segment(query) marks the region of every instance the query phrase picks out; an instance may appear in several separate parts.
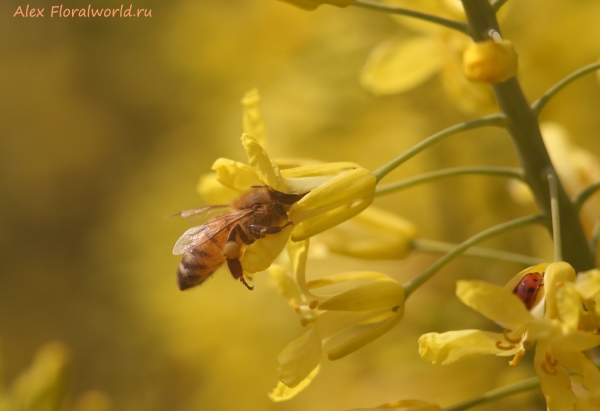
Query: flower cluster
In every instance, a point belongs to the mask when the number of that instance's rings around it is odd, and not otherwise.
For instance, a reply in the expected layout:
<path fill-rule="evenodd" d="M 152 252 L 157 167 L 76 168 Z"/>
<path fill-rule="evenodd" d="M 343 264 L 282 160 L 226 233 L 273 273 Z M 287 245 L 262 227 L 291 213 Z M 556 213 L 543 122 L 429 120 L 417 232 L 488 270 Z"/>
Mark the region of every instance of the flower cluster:
<path fill-rule="evenodd" d="M 402 318 L 404 311 L 404 288 L 387 275 L 373 271 L 343 273 L 307 282 L 305 276 L 306 261 L 308 253 L 309 240 L 304 241 L 289 243 L 288 248 L 290 259 L 291 277 L 283 266 L 274 265 L 269 271 L 276 283 L 280 292 L 288 301 L 290 305 L 301 317 L 301 324 L 308 327 L 307 331 L 300 337 L 289 344 L 278 356 L 280 382 L 277 387 L 270 395 L 273 400 L 278 401 L 289 399 L 307 385 L 317 373 L 324 350 L 329 360 L 337 360 L 357 350 L 378 338 L 394 327 Z M 317 294 L 315 290 L 327 290 L 333 288 L 334 290 Z"/>
<path fill-rule="evenodd" d="M 224 158 L 217 159 L 212 166 L 213 173 L 202 176 L 197 189 L 207 201 L 228 202 L 253 186 L 267 186 L 284 193 L 308 193 L 289 208 L 288 217 L 294 224 L 277 233 L 267 236 L 246 247 L 240 260 L 245 276 L 267 270 L 290 305 L 301 317 L 301 324 L 308 329 L 303 335 L 285 347 L 279 356 L 279 384 L 270 395 L 275 402 L 289 399 L 307 386 L 317 373 L 324 351 L 330 360 L 339 359 L 359 349 L 389 331 L 401 320 L 404 310 L 404 288 L 386 274 L 371 271 L 342 273 L 307 282 L 305 270 L 310 239 L 314 238 L 332 252 L 364 259 L 398 259 L 406 257 L 412 248 L 411 240 L 416 234 L 416 228 L 409 222 L 390 213 L 371 207 L 375 192 L 375 177 L 367 170 L 354 163 L 346 162 L 330 163 L 302 160 L 277 161 L 270 158 L 265 148 L 268 144 L 258 91 L 252 90 L 242 99 L 244 133 L 240 139 L 247 155 L 247 164 Z M 282 262 L 281 252 L 287 248 L 290 262 Z"/>
<path fill-rule="evenodd" d="M 572 410 L 577 408 L 577 399 L 572 389 L 568 370 L 582 376 L 582 386 L 587 390 L 588 402 L 600 407 L 600 371 L 582 352 L 600 345 L 600 336 L 597 332 L 600 318 L 597 304 L 600 300 L 600 270 L 594 270 L 576 275 L 572 267 L 563 261 L 546 265 L 534 266 L 518 274 L 517 280 L 530 273 L 543 271 L 545 288 L 543 302 L 533 306 L 531 313 L 511 289 L 515 282 L 510 282 L 508 288 L 477 281 L 460 281 L 457 285 L 457 295 L 460 300 L 504 328 L 502 333 L 468 330 L 425 334 L 419 340 L 419 353 L 424 359 L 436 364 L 449 364 L 459 360 L 489 354 L 501 356 L 515 356 L 509 363 L 516 366 L 527 350 L 536 344 L 534 365 L 550 410 Z"/>

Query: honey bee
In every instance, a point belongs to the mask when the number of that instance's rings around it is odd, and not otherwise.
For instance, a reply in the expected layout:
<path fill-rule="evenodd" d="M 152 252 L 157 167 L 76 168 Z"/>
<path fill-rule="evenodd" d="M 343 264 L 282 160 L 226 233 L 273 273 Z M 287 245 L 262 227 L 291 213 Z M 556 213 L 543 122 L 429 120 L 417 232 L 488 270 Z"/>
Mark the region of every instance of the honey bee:
<path fill-rule="evenodd" d="M 220 267 L 226 262 L 229 270 L 234 278 L 239 280 L 250 290 L 254 289 L 244 279 L 242 266 L 239 259 L 244 245 L 249 245 L 268 235 L 278 233 L 294 222 L 289 220 L 287 212 L 290 206 L 298 201 L 307 194 L 288 194 L 277 191 L 267 186 L 252 186 L 249 192 L 244 193 L 229 205 L 216 205 L 183 211 L 175 214 L 185 217 L 194 216 L 205 216 L 216 213 L 221 213 L 204 224 L 187 230 L 174 245 L 173 254 L 183 256 L 177 271 L 177 282 L 180 290 L 185 290 L 202 284 Z"/>

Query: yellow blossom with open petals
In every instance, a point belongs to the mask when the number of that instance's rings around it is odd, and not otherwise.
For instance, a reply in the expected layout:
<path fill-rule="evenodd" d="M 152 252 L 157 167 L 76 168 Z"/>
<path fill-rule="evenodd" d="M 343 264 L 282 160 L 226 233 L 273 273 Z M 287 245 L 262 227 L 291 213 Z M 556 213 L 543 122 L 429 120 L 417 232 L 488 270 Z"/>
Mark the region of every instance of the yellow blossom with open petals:
<path fill-rule="evenodd" d="M 569 370 L 582 376 L 583 387 L 587 390 L 588 398 L 591 403 L 600 405 L 600 370 L 581 352 L 600 345 L 600 335 L 580 329 L 578 322 L 573 319 L 582 307 L 577 293 L 564 292 L 566 288 L 575 281 L 575 273 L 569 264 L 562 262 L 548 264 L 545 271 L 545 312 L 543 318 L 532 316 L 519 299 L 509 289 L 474 281 L 462 281 L 458 283 L 457 296 L 466 304 L 475 309 L 505 328 L 504 334 L 486 333 L 476 330 L 455 331 L 441 334 L 433 333 L 423 335 L 419 341 L 420 346 L 419 351 L 423 358 L 438 364 L 447 364 L 461 359 L 485 354 L 506 355 L 495 351 L 492 345 L 493 338 L 497 338 L 496 349 L 510 348 L 512 352 L 517 348 L 516 356 L 510 364 L 516 366 L 526 349 L 537 343 L 534 365 L 546 398 L 548 410 L 553 411 L 572 410 L 577 408 L 577 399 L 571 388 Z M 505 341 L 511 344 L 505 346 Z"/>
<path fill-rule="evenodd" d="M 243 119 L 244 131 L 241 140 L 247 156 L 247 164 L 224 158 L 217 159 L 212 166 L 214 174 L 202 176 L 198 191 L 206 197 L 231 200 L 255 186 L 268 186 L 278 191 L 297 194 L 308 193 L 298 202 L 291 206 L 288 215 L 294 226 L 287 227 L 279 233 L 268 236 L 246 247 L 240 261 L 245 273 L 249 275 L 267 269 L 284 248 L 290 236 L 295 241 L 303 240 L 330 228 L 358 214 L 372 203 L 374 196 L 376 180 L 371 172 L 352 162 L 324 163 L 298 161 L 291 167 L 287 161 L 286 168 L 280 168 L 276 161 L 272 160 L 265 149 L 266 141 L 266 131 L 263 116 L 259 105 L 260 97 L 255 89 L 246 94 L 242 102 L 244 109 Z M 258 134 L 257 138 L 248 132 Z"/>
<path fill-rule="evenodd" d="M 278 269 L 270 270 L 273 279 L 278 283 L 281 294 L 290 298 L 290 304 L 302 317 L 302 324 L 310 327 L 304 334 L 285 347 L 278 357 L 280 382 L 290 388 L 305 386 L 306 380 L 314 377 L 313 373 L 320 363 L 324 351 L 330 360 L 339 359 L 357 350 L 378 338 L 392 328 L 401 320 L 404 309 L 404 291 L 402 286 L 384 274 L 375 272 L 363 272 L 343 273 L 308 282 L 305 279 L 305 265 L 308 252 L 308 240 L 288 244 L 294 281 L 297 287 L 296 291 L 291 289 L 289 279 Z M 341 286 L 345 289 L 332 295 L 314 294 L 315 289 L 321 290 L 330 286 L 337 287 Z M 332 337 L 339 337 L 333 347 L 328 347 Z M 274 392 L 285 392 L 279 385 Z M 357 286 L 350 286 L 355 282 L 360 282 Z"/>

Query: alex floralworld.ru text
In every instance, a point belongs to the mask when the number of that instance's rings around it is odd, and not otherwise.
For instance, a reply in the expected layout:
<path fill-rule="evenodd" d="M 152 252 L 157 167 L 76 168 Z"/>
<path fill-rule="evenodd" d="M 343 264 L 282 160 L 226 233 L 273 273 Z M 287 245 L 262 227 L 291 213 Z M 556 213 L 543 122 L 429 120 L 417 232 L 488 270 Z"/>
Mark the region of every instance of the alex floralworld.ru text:
<path fill-rule="evenodd" d="M 123 4 L 118 8 L 92 8 L 90 4 L 85 8 L 67 8 L 62 5 L 56 5 L 51 7 L 49 14 L 50 17 L 152 17 L 152 10 L 143 8 L 133 10 L 133 5 L 130 4 L 127 9 Z M 45 8 L 33 8 L 28 3 L 25 7 L 19 6 L 18 7 L 12 17 L 45 17 Z"/>

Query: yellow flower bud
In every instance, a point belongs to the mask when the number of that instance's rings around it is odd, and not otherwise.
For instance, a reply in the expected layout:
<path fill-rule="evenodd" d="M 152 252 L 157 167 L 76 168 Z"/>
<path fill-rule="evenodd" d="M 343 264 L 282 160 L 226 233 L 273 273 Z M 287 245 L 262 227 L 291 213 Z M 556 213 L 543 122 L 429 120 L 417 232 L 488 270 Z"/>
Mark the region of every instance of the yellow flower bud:
<path fill-rule="evenodd" d="M 417 230 L 414 224 L 392 213 L 373 207 L 369 207 L 357 216 L 321 234 L 319 239 L 324 242 L 330 251 L 352 257 L 372 260 L 391 259 L 401 259 L 406 258 L 412 249 L 412 241 L 417 234 Z"/>
<path fill-rule="evenodd" d="M 463 71 L 467 79 L 474 82 L 498 83 L 503 82 L 516 75 L 518 57 L 511 42 L 506 40 L 500 41 L 489 40 L 481 42 L 477 42 L 466 48 L 463 54 Z"/>

